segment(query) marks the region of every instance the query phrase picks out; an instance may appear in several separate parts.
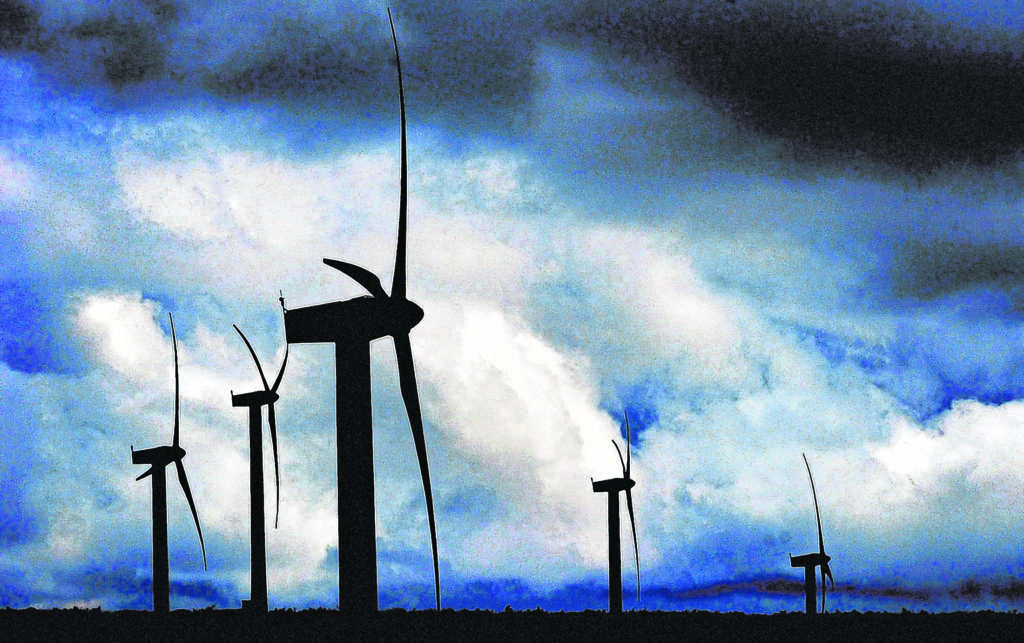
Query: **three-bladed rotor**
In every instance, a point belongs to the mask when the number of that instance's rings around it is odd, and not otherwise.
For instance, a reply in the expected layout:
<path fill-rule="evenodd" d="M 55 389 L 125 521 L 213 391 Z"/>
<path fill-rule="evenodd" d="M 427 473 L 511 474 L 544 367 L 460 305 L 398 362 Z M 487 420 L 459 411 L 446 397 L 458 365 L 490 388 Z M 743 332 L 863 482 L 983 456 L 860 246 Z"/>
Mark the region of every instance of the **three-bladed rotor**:
<path fill-rule="evenodd" d="M 241 330 L 233 324 L 234 329 L 241 337 L 254 361 L 264 387 L 263 391 L 257 391 L 235 395 L 232 391 L 232 404 L 236 407 L 268 406 L 268 422 L 270 429 L 275 472 L 276 503 L 275 520 L 275 529 L 278 525 L 280 496 L 280 482 L 279 473 L 275 403 L 279 398 L 277 391 L 282 379 L 288 361 L 288 346 L 286 342 L 286 351 L 281 367 L 273 385 L 269 386 L 259 360 L 250 342 Z"/>
<path fill-rule="evenodd" d="M 154 474 L 157 468 L 164 468 L 173 462 L 175 466 L 179 483 L 189 505 L 197 531 L 203 553 L 204 569 L 207 568 L 205 545 L 196 507 L 182 461 L 186 453 L 179 445 L 180 389 L 178 366 L 178 356 L 173 318 L 169 312 L 174 359 L 175 392 L 174 407 L 174 419 L 172 445 L 168 446 L 162 446 L 136 451 L 131 447 L 133 464 L 149 464 L 150 468 L 135 479 L 139 480 Z"/>

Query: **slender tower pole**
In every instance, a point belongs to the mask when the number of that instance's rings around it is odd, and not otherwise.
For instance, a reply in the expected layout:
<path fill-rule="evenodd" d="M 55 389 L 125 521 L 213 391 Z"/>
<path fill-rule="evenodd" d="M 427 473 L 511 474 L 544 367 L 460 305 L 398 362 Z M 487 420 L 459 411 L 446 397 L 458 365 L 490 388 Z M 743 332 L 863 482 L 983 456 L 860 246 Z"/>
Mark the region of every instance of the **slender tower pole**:
<path fill-rule="evenodd" d="M 152 475 L 152 492 L 153 496 L 152 509 L 153 537 L 153 611 L 159 613 L 168 613 L 170 609 L 169 604 L 169 574 L 167 520 L 166 469 L 158 466 Z"/>
<path fill-rule="evenodd" d="M 619 517 L 619 508 L 618 493 L 608 493 L 608 513 L 609 563 L 609 613 L 622 613 L 622 601 L 621 555 Z"/>
<path fill-rule="evenodd" d="M 263 455 L 262 446 L 262 419 L 261 406 L 254 404 L 249 407 L 250 478 L 251 579 L 250 600 L 243 605 L 250 609 L 266 612 L 268 607 L 266 558 Z"/>
<path fill-rule="evenodd" d="M 816 605 L 817 601 L 817 584 L 815 570 L 815 566 L 804 566 L 805 577 L 804 581 L 805 599 L 805 609 L 807 614 L 817 614 L 817 609 Z"/>
<path fill-rule="evenodd" d="M 364 614 L 376 612 L 378 605 L 371 390 L 369 341 L 336 342 L 336 388 L 338 493 L 339 609 Z"/>

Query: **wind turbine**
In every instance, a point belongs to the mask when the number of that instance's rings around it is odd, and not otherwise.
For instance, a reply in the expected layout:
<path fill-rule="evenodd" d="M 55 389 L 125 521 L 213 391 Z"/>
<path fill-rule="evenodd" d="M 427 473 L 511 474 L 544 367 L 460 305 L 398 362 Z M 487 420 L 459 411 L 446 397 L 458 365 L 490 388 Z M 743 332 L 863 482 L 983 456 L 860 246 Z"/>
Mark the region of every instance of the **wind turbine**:
<path fill-rule="evenodd" d="M 825 612 L 826 592 L 826 578 L 831 581 L 834 589 L 834 581 L 829 564 L 831 557 L 825 553 L 820 516 L 813 478 L 806 455 L 802 454 L 810 481 L 814 502 L 818 533 L 819 552 L 794 557 L 790 554 L 791 567 L 804 567 L 804 581 L 806 613 L 813 615 L 816 611 L 816 600 L 817 588 L 815 574 L 815 567 L 821 567 L 821 612 Z"/>
<path fill-rule="evenodd" d="M 331 343 L 335 344 L 339 528 L 339 607 L 365 613 L 377 611 L 376 545 L 369 343 L 389 335 L 393 338 L 397 358 L 401 392 L 409 418 L 424 490 L 432 550 L 436 607 L 440 610 L 440 589 L 436 531 L 425 441 L 409 334 L 412 328 L 423 319 L 423 310 L 406 297 L 406 253 L 408 184 L 405 101 L 398 46 L 391 14 L 388 10 L 398 71 L 401 124 L 401 170 L 398 239 L 391 294 L 385 292 L 378 277 L 364 268 L 349 263 L 325 258 L 324 263 L 350 277 L 368 291 L 371 295 L 284 311 L 287 343 Z"/>
<path fill-rule="evenodd" d="M 179 445 L 179 389 L 178 358 L 173 318 L 169 313 L 174 353 L 175 394 L 173 437 L 171 446 L 160 446 L 137 451 L 131 446 L 133 464 L 149 464 L 150 468 L 138 477 L 136 481 L 152 476 L 153 566 L 153 578 L 152 583 L 154 612 L 169 612 L 169 573 L 167 527 L 166 467 L 173 462 L 176 468 L 178 480 L 191 510 L 198 534 L 203 554 L 204 570 L 207 568 L 205 546 L 196 508 L 182 461 L 186 453 Z"/>
<path fill-rule="evenodd" d="M 250 342 L 236 325 L 232 325 L 245 343 L 256 366 L 263 384 L 264 389 L 237 395 L 231 392 L 233 407 L 249 407 L 250 479 L 250 493 L 251 577 L 250 599 L 243 602 L 243 608 L 266 612 L 268 608 L 267 587 L 262 440 L 262 407 L 266 405 L 274 460 L 276 496 L 275 529 L 278 523 L 280 491 L 277 445 L 277 429 L 274 403 L 279 399 L 277 392 L 287 363 L 288 351 L 286 343 L 286 352 L 279 372 L 273 386 L 269 386 L 260 363 Z"/>
<path fill-rule="evenodd" d="M 616 441 L 612 440 L 618 454 L 624 477 L 602 480 L 596 482 L 591 478 L 594 493 L 608 493 L 609 580 L 609 613 L 622 613 L 622 589 L 618 493 L 625 491 L 627 507 L 631 524 L 637 574 L 637 600 L 640 601 L 640 572 L 637 539 L 631 489 L 637 484 L 630 478 L 630 433 L 628 421 L 628 415 L 624 414 L 626 425 L 627 451 L 625 462 Z"/>

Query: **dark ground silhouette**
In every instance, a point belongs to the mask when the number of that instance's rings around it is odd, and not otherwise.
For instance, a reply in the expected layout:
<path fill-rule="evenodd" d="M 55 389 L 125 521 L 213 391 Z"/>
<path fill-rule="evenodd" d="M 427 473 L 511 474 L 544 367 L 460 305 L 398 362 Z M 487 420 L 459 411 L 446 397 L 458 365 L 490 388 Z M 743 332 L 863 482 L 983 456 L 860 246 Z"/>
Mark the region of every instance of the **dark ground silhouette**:
<path fill-rule="evenodd" d="M 841 612 L 813 616 L 788 612 L 770 615 L 705 612 L 628 612 L 613 615 L 602 611 L 569 612 L 517 611 L 419 611 L 389 610 L 358 618 L 343 615 L 336 610 L 275 610 L 263 615 L 235 610 L 176 611 L 170 614 L 132 611 L 0 609 L 0 629 L 8 640 L 255 640 L 280 641 L 330 640 L 385 641 L 587 641 L 677 641 L 865 641 L 888 640 L 925 641 L 1002 641 L 1019 639 L 1024 632 L 1024 613 L 966 612 L 940 614 L 916 613 Z"/>

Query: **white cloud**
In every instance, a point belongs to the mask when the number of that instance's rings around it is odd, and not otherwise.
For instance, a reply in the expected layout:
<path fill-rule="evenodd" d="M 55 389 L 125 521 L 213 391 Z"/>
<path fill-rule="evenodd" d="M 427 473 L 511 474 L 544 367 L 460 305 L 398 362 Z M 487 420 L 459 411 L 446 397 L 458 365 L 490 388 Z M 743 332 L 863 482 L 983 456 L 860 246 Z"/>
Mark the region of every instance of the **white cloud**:
<path fill-rule="evenodd" d="M 32 193 L 34 186 L 33 170 L 26 162 L 9 150 L 0 147 L 0 199 L 25 199 Z"/>
<path fill-rule="evenodd" d="M 417 359 L 430 391 L 426 398 L 428 413 L 449 437 L 448 447 L 469 464 L 470 476 L 451 480 L 461 487 L 482 486 L 489 489 L 500 506 L 488 523 L 473 531 L 469 539 L 450 553 L 460 568 L 525 576 L 536 582 L 551 582 L 552 576 L 564 578 L 599 565 L 606 555 L 603 541 L 604 499 L 593 494 L 588 483 L 591 475 L 598 479 L 621 474 L 610 440 L 618 435 L 615 423 L 598 408 L 599 400 L 592 371 L 580 355 L 568 357 L 559 353 L 516 319 L 496 308 L 477 304 L 455 307 L 434 303 L 432 323 L 425 322 L 416 335 Z"/>

